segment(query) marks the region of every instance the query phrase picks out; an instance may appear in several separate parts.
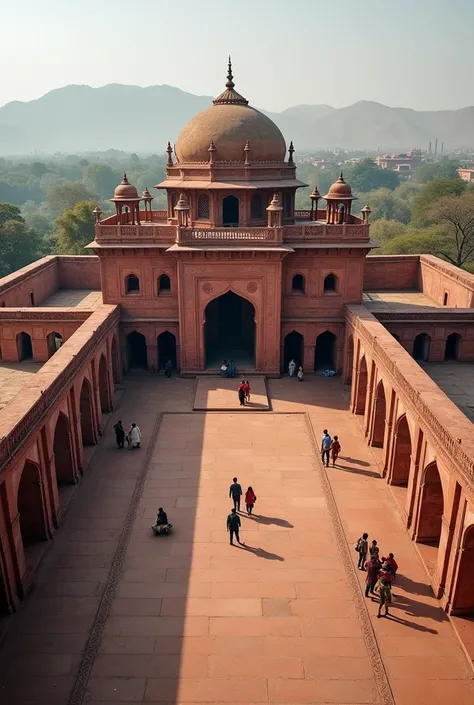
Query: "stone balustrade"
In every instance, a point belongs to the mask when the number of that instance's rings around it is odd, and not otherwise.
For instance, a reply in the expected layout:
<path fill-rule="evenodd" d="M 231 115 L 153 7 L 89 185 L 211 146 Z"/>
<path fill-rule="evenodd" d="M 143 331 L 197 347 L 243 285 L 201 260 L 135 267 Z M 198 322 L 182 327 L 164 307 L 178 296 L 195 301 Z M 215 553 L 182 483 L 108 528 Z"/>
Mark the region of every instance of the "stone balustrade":
<path fill-rule="evenodd" d="M 179 231 L 179 242 L 183 243 L 196 244 L 203 242 L 222 242 L 230 244 L 236 242 L 262 242 L 274 244 L 279 244 L 281 241 L 280 228 L 234 228 L 212 229 L 196 229 L 186 228 Z"/>

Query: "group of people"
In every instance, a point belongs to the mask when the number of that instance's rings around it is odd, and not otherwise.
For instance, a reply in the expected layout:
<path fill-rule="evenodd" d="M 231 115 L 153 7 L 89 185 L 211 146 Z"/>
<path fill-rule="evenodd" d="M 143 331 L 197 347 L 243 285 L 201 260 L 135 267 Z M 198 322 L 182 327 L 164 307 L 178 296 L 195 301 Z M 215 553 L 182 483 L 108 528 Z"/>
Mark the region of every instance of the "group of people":
<path fill-rule="evenodd" d="M 228 361 L 224 360 L 223 361 L 220 368 L 221 376 L 229 378 L 234 378 L 236 375 L 236 363 L 232 360 Z"/>
<path fill-rule="evenodd" d="M 365 597 L 374 596 L 378 593 L 379 599 L 379 605 L 377 617 L 382 617 L 381 613 L 383 606 L 385 616 L 389 615 L 389 606 L 392 601 L 392 584 L 395 580 L 398 566 L 393 553 L 389 553 L 387 557 L 384 556 L 380 557 L 380 552 L 376 540 L 373 540 L 369 546 L 368 538 L 368 533 L 363 533 L 356 542 L 355 549 L 359 553 L 358 569 L 367 572 L 365 593 Z"/>
<path fill-rule="evenodd" d="M 230 545 L 234 545 L 234 536 L 238 544 L 243 545 L 240 539 L 240 533 L 241 521 L 239 516 L 241 500 L 243 493 L 242 486 L 238 482 L 238 478 L 234 477 L 229 489 L 229 496 L 233 501 L 234 505 L 230 513 L 227 518 L 227 530 L 229 533 Z M 253 489 L 250 485 L 245 493 L 245 501 L 247 514 L 251 516 L 257 498 Z"/>
<path fill-rule="evenodd" d="M 120 419 L 113 427 L 115 432 L 117 447 L 120 449 L 124 447 L 126 441 L 130 448 L 140 448 L 140 444 L 142 436 L 140 429 L 136 423 L 132 423 L 127 433 L 125 430 Z"/>
<path fill-rule="evenodd" d="M 335 435 L 333 439 L 329 434 L 327 429 L 324 429 L 321 444 L 321 456 L 323 465 L 329 467 L 330 457 L 332 461 L 332 465 L 334 468 L 341 450 L 341 446 L 337 435 Z"/>
<path fill-rule="evenodd" d="M 251 389 L 250 386 L 249 381 L 242 378 L 240 384 L 238 388 L 238 396 L 241 407 L 245 405 L 245 404 L 250 402 L 250 393 Z"/>
<path fill-rule="evenodd" d="M 298 371 L 296 373 L 296 367 L 297 367 L 296 363 L 293 358 L 289 364 L 288 368 L 289 376 L 292 377 L 297 377 L 298 381 L 302 381 L 303 379 L 303 369 L 301 365 L 298 367 Z"/>

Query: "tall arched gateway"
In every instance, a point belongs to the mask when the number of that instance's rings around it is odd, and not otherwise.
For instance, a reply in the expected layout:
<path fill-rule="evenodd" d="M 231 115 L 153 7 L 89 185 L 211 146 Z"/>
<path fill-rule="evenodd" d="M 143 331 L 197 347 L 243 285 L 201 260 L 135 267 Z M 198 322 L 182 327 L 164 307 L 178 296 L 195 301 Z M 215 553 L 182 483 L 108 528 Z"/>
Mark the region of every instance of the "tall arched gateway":
<path fill-rule="evenodd" d="M 228 360 L 233 359 L 239 369 L 255 369 L 255 347 L 256 341 L 255 308 L 249 301 L 230 291 L 209 302 L 205 310 L 204 325 L 205 363 L 207 368 L 218 368 L 224 359 Z"/>

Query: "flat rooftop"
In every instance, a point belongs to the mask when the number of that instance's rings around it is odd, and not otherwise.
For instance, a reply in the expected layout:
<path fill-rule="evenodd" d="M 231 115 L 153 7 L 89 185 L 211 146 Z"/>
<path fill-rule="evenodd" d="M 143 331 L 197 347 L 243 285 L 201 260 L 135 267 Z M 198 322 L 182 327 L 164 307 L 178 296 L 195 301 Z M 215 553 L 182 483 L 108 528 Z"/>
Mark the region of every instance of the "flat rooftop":
<path fill-rule="evenodd" d="M 44 363 L 29 361 L 21 362 L 0 362 L 0 411 L 26 386 L 33 375 L 41 368 Z"/>
<path fill-rule="evenodd" d="M 438 304 L 418 290 L 388 290 L 384 291 L 367 291 L 363 293 L 363 304 L 370 310 L 377 310 L 381 309 L 392 310 L 394 309 L 399 310 L 413 311 L 414 307 L 423 308 L 429 307 L 436 308 L 441 308 Z"/>
<path fill-rule="evenodd" d="M 42 307 L 56 307 L 65 308 L 69 307 L 88 310 L 93 309 L 99 306 L 103 303 L 102 294 L 101 290 L 81 289 L 60 289 L 43 301 L 40 305 Z"/>
<path fill-rule="evenodd" d="M 465 415 L 474 424 L 474 363 L 445 362 L 420 362 L 419 364 L 438 386 Z"/>

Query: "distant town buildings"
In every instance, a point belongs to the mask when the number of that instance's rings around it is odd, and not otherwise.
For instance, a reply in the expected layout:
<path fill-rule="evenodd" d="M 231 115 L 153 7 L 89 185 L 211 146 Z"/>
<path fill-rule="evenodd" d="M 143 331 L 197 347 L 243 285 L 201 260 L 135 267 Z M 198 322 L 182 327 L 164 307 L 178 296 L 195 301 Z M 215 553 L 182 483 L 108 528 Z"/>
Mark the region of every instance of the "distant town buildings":
<path fill-rule="evenodd" d="M 473 181 L 474 181 L 474 168 L 464 168 L 462 167 L 457 170 L 460 178 L 465 181 L 469 183 Z"/>
<path fill-rule="evenodd" d="M 401 179 L 410 179 L 416 169 L 422 163 L 422 154 L 421 150 L 413 150 L 408 153 L 377 155 L 375 162 L 379 167 L 397 172 Z"/>

